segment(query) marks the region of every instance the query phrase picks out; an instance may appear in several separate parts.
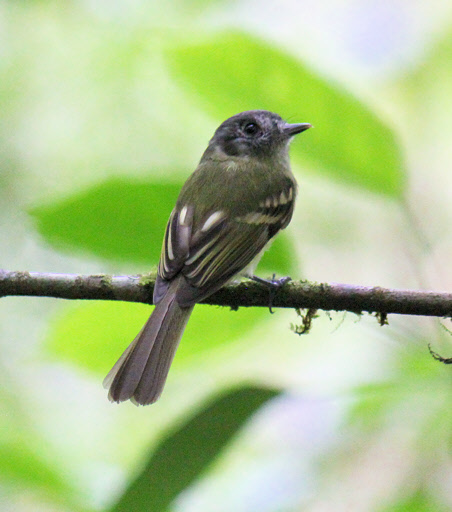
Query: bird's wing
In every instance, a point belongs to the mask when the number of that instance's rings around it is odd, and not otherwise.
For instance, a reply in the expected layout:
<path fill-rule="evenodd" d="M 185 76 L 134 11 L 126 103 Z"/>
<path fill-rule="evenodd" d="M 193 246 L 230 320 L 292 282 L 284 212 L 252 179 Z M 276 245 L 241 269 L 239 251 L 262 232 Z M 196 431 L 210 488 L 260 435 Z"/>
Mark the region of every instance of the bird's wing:
<path fill-rule="evenodd" d="M 293 193 L 291 188 L 260 201 L 256 209 L 232 218 L 229 212 L 218 210 L 211 213 L 195 226 L 193 222 L 194 208 L 188 205 L 182 207 L 180 211 L 174 210 L 169 220 L 164 240 L 154 295 L 154 302 L 158 302 L 167 290 L 170 280 L 180 273 L 184 275 L 187 285 L 179 288 L 177 298 L 180 306 L 190 306 L 213 293 L 250 263 L 262 250 L 269 240 L 281 229 L 287 226 L 293 213 Z"/>

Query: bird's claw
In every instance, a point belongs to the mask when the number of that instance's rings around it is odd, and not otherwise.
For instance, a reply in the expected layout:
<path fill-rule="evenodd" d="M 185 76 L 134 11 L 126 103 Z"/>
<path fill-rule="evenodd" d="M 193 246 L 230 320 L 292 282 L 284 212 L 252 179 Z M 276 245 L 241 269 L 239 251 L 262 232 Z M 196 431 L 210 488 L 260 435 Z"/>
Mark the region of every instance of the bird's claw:
<path fill-rule="evenodd" d="M 264 279 L 257 276 L 251 276 L 250 279 L 254 281 L 264 285 L 268 287 L 269 291 L 269 305 L 268 305 L 270 313 L 272 314 L 274 313 L 272 309 L 273 305 L 273 300 L 278 290 L 285 284 L 290 281 L 291 281 L 291 277 L 288 276 L 276 279 L 276 274 L 274 274 L 271 280 Z"/>

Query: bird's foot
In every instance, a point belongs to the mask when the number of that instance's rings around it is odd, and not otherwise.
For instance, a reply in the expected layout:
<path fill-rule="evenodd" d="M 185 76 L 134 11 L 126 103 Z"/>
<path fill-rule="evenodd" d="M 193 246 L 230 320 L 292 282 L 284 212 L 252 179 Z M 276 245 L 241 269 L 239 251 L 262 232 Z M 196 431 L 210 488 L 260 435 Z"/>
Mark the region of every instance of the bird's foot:
<path fill-rule="evenodd" d="M 278 290 L 285 284 L 290 281 L 291 281 L 291 277 L 288 276 L 276 279 L 276 274 L 274 274 L 271 280 L 264 279 L 257 276 L 250 276 L 250 279 L 256 282 L 266 286 L 269 290 L 269 310 L 272 315 L 274 310 L 272 310 L 273 304 L 273 300 Z"/>

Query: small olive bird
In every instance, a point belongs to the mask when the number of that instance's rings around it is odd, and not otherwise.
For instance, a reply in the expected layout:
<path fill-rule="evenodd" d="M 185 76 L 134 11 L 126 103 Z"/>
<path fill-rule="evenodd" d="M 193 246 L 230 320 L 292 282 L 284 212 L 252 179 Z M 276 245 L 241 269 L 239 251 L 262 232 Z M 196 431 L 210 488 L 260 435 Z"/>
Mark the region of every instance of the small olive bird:
<path fill-rule="evenodd" d="M 291 138 L 311 127 L 308 123 L 288 124 L 277 114 L 262 110 L 241 112 L 224 121 L 215 132 L 196 169 L 183 186 L 167 225 L 153 297 L 155 308 L 147 322 L 105 378 L 104 386 L 109 389 L 109 400 L 118 403 L 129 399 L 138 406 L 154 403 L 161 395 L 170 366 L 187 322 L 195 304 L 213 293 L 238 274 L 252 276 L 252 270 L 269 240 L 288 225 L 292 217 L 297 190 L 297 185 L 290 168 L 288 149 Z"/>

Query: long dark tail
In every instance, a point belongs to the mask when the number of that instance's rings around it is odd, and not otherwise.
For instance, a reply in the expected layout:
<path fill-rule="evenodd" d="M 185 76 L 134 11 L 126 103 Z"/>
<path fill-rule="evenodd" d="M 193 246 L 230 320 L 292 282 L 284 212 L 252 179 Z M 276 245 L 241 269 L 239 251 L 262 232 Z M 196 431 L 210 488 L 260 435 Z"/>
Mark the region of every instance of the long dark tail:
<path fill-rule="evenodd" d="M 103 383 L 104 387 L 109 389 L 109 399 L 118 403 L 129 399 L 137 405 L 146 405 L 156 402 L 161 394 L 173 359 L 180 340 L 193 307 L 181 308 L 175 299 L 175 293 L 178 283 L 173 283 L 163 298 L 156 306 L 150 317 L 140 332 L 118 360 L 105 378 Z"/>

